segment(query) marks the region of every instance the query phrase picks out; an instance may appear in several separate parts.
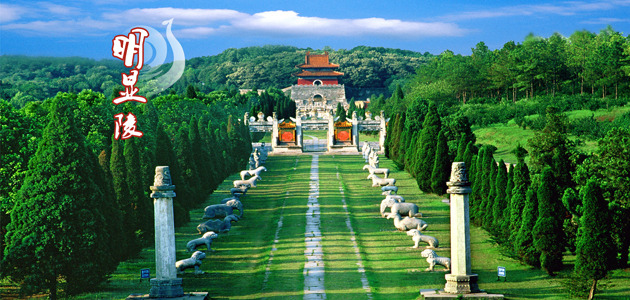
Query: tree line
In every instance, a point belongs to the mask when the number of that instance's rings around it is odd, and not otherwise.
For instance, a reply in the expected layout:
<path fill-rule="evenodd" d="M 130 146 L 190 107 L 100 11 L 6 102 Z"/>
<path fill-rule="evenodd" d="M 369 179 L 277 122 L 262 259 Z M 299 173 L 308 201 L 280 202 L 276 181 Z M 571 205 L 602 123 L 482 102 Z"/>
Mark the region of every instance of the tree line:
<path fill-rule="evenodd" d="M 426 65 L 419 68 L 408 93 L 419 94 L 426 98 L 441 97 L 465 103 L 474 98 L 486 98 L 496 102 L 515 102 L 520 99 L 543 95 L 561 95 L 588 94 L 616 98 L 630 95 L 629 82 L 630 66 L 628 62 L 630 55 L 630 39 L 615 31 L 610 26 L 597 34 L 585 30 L 577 31 L 567 38 L 556 33 L 546 39 L 529 34 L 522 43 L 508 42 L 500 49 L 490 51 L 483 41 L 478 43 L 472 50 L 472 55 L 468 56 L 457 55 L 448 50 L 435 57 Z"/>
<path fill-rule="evenodd" d="M 630 156 L 630 132 L 628 128 L 613 127 L 598 142 L 598 151 L 588 155 L 577 150 L 576 143 L 568 138 L 569 120 L 553 106 L 547 107 L 544 126 L 528 142 L 529 152 L 519 145 L 514 151 L 518 159 L 517 164 L 506 164 L 503 160 L 495 161 L 492 155 L 497 148 L 491 145 L 477 145 L 466 116 L 441 114 L 433 102 L 417 98 L 406 109 L 390 120 L 387 130 L 385 153 L 400 169 L 404 169 L 416 179 L 419 189 L 427 193 L 445 194 L 452 161 L 464 161 L 473 187 L 470 196 L 470 213 L 471 223 L 486 229 L 502 248 L 504 253 L 534 267 L 540 267 L 552 276 L 563 269 L 563 255 L 567 251 L 577 256 L 575 267 L 565 286 L 571 294 L 592 297 L 596 291 L 598 281 L 604 279 L 610 270 L 627 267 L 630 241 L 626 233 L 630 231 L 630 178 L 626 175 Z M 527 155 L 531 156 L 529 167 L 525 160 Z"/>
<path fill-rule="evenodd" d="M 53 300 L 59 291 L 64 295 L 72 295 L 97 289 L 116 268 L 119 262 L 137 256 L 143 247 L 153 244 L 153 205 L 149 196 L 156 166 L 169 166 L 177 195 L 174 199 L 175 225 L 180 226 L 190 221 L 189 211 L 199 206 L 227 176 L 245 166 L 251 150 L 251 141 L 248 129 L 240 118 L 247 109 L 248 98 L 224 90 L 222 99 L 204 103 L 210 97 L 200 92 L 195 99 L 174 93 L 152 99 L 145 104 L 129 103 L 115 107 L 102 93 L 86 90 L 79 93 L 61 93 L 44 101 L 32 101 L 20 110 L 0 99 L 0 150 L 0 186 L 2 243 L 0 276 L 19 284 L 23 296 L 46 291 Z M 143 137 L 120 140 L 113 139 L 114 124 L 113 115 L 120 112 L 133 113 L 137 118 L 137 129 L 143 132 Z"/>

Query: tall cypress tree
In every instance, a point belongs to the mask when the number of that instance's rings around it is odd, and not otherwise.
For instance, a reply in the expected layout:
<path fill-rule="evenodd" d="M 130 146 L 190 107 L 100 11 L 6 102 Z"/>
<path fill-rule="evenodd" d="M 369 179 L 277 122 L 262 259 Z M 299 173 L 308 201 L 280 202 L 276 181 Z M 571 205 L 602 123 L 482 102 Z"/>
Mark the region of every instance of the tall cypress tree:
<path fill-rule="evenodd" d="M 507 175 L 508 175 L 508 179 L 505 191 L 505 199 L 506 207 L 502 214 L 503 221 L 501 222 L 500 227 L 501 236 L 504 241 L 508 240 L 510 236 L 510 223 L 511 213 L 512 205 L 511 207 L 512 192 L 514 188 L 514 164 L 510 163 Z"/>
<path fill-rule="evenodd" d="M 105 281 L 108 275 L 114 271 L 117 265 L 115 258 L 116 244 L 107 230 L 112 227 L 107 224 L 113 221 L 101 210 L 106 204 L 107 198 L 93 179 L 102 179 L 95 157 L 85 148 L 85 138 L 76 127 L 72 112 L 66 101 L 72 101 L 71 95 L 61 93 L 49 101 L 51 109 L 50 121 L 44 130 L 42 139 L 35 154 L 30 160 L 23 184 L 18 193 L 14 208 L 11 213 L 11 222 L 7 227 L 5 254 L 2 273 L 20 283 L 22 292 L 28 295 L 48 290 L 50 299 L 57 299 L 57 292 L 60 287 L 69 295 L 92 290 Z"/>
<path fill-rule="evenodd" d="M 597 288 L 597 281 L 603 279 L 608 274 L 608 270 L 614 266 L 616 258 L 616 248 L 612 239 L 610 228 L 611 219 L 607 204 L 601 195 L 603 194 L 595 179 L 591 179 L 581 191 L 581 195 L 583 200 L 583 214 L 580 220 L 580 225 L 577 240 L 577 254 L 574 272 L 581 278 L 592 282 L 588 299 L 593 299 L 595 293 Z"/>
<path fill-rule="evenodd" d="M 177 133 L 176 139 L 175 152 L 180 169 L 181 167 L 182 176 L 182 180 L 185 181 L 192 191 L 193 198 L 187 199 L 183 199 L 182 203 L 184 207 L 188 211 L 195 207 L 203 201 L 200 191 L 202 188 L 199 177 L 197 167 L 195 163 L 194 156 L 188 136 L 188 126 L 181 126 Z"/>
<path fill-rule="evenodd" d="M 136 237 L 135 217 L 133 213 L 133 206 L 131 202 L 131 197 L 129 193 L 129 188 L 127 182 L 127 172 L 124 154 L 123 141 L 115 140 L 112 135 L 112 146 L 110 162 L 110 169 L 112 176 L 112 183 L 114 192 L 115 200 L 122 213 L 122 224 L 127 243 L 126 242 L 130 256 L 138 254 L 142 248 L 141 244 L 137 236 Z"/>
<path fill-rule="evenodd" d="M 472 158 L 474 154 L 475 149 L 474 148 L 474 143 L 471 141 L 469 141 L 466 146 L 466 148 L 462 159 L 465 163 L 467 167 L 471 166 Z"/>
<path fill-rule="evenodd" d="M 435 155 L 431 178 L 431 188 L 432 192 L 438 195 L 442 195 L 446 193 L 446 183 L 450 177 L 451 162 L 449 158 L 448 151 L 448 147 L 446 138 L 445 133 L 446 129 L 443 128 L 438 135 Z"/>
<path fill-rule="evenodd" d="M 472 210 L 470 214 L 471 219 L 474 223 L 478 225 L 479 217 L 479 212 L 481 205 L 483 201 L 482 192 L 483 180 L 484 176 L 483 171 L 483 163 L 485 158 L 485 154 L 486 148 L 482 147 L 479 152 L 474 161 L 475 162 L 474 171 L 474 178 L 472 181 L 472 193 L 470 198 L 472 202 L 470 206 Z"/>
<path fill-rule="evenodd" d="M 126 139 L 124 153 L 127 179 L 126 180 L 128 185 L 130 198 L 129 203 L 132 207 L 131 216 L 135 222 L 132 224 L 134 231 L 139 232 L 139 238 L 144 245 L 152 243 L 154 234 L 153 209 L 152 201 L 145 195 L 145 191 L 148 187 L 143 180 L 142 175 L 140 160 L 139 142 L 135 138 Z"/>
<path fill-rule="evenodd" d="M 523 211 L 526 204 L 527 191 L 530 185 L 529 170 L 524 161 L 519 161 L 519 162 L 514 169 L 514 186 L 510 203 L 510 209 L 509 224 L 510 240 L 513 245 L 515 243 L 517 234 L 520 229 L 522 221 Z"/>
<path fill-rule="evenodd" d="M 417 160 L 416 165 L 412 167 L 417 175 L 416 179 L 419 187 L 423 192 L 431 192 L 431 171 L 433 168 L 437 144 L 436 139 L 442 127 L 439 115 L 435 104 L 431 103 L 429 106 L 429 110 L 423 123 L 423 128 L 417 143 L 418 148 Z"/>
<path fill-rule="evenodd" d="M 492 212 L 493 217 L 491 221 L 491 226 L 495 232 L 495 235 L 500 235 L 500 230 L 503 220 L 503 214 L 507 207 L 506 196 L 506 190 L 507 186 L 508 176 L 505 164 L 502 158 L 498 165 L 498 170 L 497 177 L 495 181 L 495 186 L 496 194 L 492 209 L 493 213 Z"/>
<path fill-rule="evenodd" d="M 562 261 L 564 246 L 565 246 L 562 219 L 565 215 L 558 216 L 558 212 L 564 211 L 564 209 L 560 204 L 559 199 L 555 197 L 556 193 L 553 173 L 551 168 L 546 167 L 543 171 L 541 178 L 541 184 L 537 192 L 538 202 L 538 218 L 532 232 L 534 237 L 534 245 L 541 254 L 540 258 L 541 266 L 548 274 L 553 276 L 555 272 L 560 270 L 563 265 Z"/>
<path fill-rule="evenodd" d="M 493 211 L 494 203 L 497 193 L 496 180 L 498 176 L 498 169 L 497 164 L 494 158 L 490 158 L 490 175 L 488 179 L 489 189 L 487 200 L 483 208 L 483 226 L 491 232 L 493 221 Z"/>
<path fill-rule="evenodd" d="M 458 142 L 458 144 L 457 153 L 455 158 L 454 161 L 459 162 L 464 161 L 464 155 L 466 148 L 467 144 L 466 137 L 464 133 L 462 133 Z"/>
<path fill-rule="evenodd" d="M 528 188 L 524 207 L 521 219 L 522 221 L 514 242 L 515 251 L 524 263 L 536 267 L 540 267 L 540 253 L 534 245 L 534 238 L 532 234 L 532 230 L 538 218 L 538 205 L 537 192 L 539 184 L 535 181 Z"/>

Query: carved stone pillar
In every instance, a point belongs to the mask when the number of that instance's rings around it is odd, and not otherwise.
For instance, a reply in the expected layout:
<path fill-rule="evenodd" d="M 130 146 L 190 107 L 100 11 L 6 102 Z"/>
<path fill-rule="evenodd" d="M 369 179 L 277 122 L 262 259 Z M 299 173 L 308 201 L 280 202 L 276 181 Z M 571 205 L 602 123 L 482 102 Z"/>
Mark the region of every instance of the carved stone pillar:
<path fill-rule="evenodd" d="M 387 120 L 385 119 L 384 112 L 382 109 L 380 112 L 380 125 L 379 140 L 380 152 L 384 154 L 384 150 L 386 135 L 386 124 Z"/>
<path fill-rule="evenodd" d="M 352 145 L 357 147 L 357 151 L 360 151 L 359 144 L 359 138 L 358 123 L 357 112 L 355 111 L 353 111 L 352 116 Z"/>
<path fill-rule="evenodd" d="M 175 265 L 176 261 L 176 254 L 174 228 L 173 199 L 176 195 L 174 191 L 175 187 L 172 183 L 170 171 L 168 166 L 157 166 L 155 171 L 154 186 L 149 187 L 153 191 L 150 197 L 154 199 L 155 248 L 156 264 L 156 278 L 151 279 L 150 297 L 155 298 L 165 298 L 178 297 L 184 294 L 182 286 L 182 279 L 177 277 Z"/>
<path fill-rule="evenodd" d="M 445 292 L 450 293 L 462 294 L 480 292 L 477 283 L 478 274 L 471 274 L 470 230 L 469 223 L 469 195 L 471 192 L 470 183 L 468 180 L 464 162 L 453 162 L 452 167 L 450 181 L 446 183 L 448 187 L 447 191 L 450 195 L 451 255 L 451 274 L 445 275 L 446 281 Z"/>

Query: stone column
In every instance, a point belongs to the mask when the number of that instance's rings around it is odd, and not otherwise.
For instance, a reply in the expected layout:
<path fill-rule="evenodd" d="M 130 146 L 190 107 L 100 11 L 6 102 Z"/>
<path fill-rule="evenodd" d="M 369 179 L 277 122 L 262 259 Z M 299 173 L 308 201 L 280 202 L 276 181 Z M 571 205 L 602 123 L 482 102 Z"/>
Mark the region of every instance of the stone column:
<path fill-rule="evenodd" d="M 451 274 L 445 275 L 446 281 L 445 292 L 450 293 L 462 294 L 480 292 L 477 283 L 478 274 L 471 274 L 470 230 L 469 223 L 469 195 L 471 192 L 470 183 L 468 180 L 464 162 L 453 162 L 452 167 L 450 181 L 446 183 L 448 187 L 447 191 L 450 195 L 451 254 Z"/>
<path fill-rule="evenodd" d="M 300 114 L 296 114 L 296 120 L 295 118 L 296 128 L 296 142 L 299 147 L 303 148 L 303 138 L 302 125 L 302 121 L 301 116 L 298 115 Z M 304 150 L 302 149 L 301 149 L 302 151 Z"/>
<path fill-rule="evenodd" d="M 330 152 L 334 143 L 334 117 L 335 119 L 334 114 L 332 110 L 331 110 L 329 114 L 328 121 L 327 143 L 327 150 Z"/>
<path fill-rule="evenodd" d="M 154 186 L 149 187 L 153 191 L 150 197 L 154 199 L 155 250 L 156 262 L 156 278 L 151 279 L 150 297 L 155 298 L 163 298 L 178 297 L 183 295 L 182 279 L 177 277 L 175 265 L 176 261 L 176 254 L 174 228 L 173 199 L 176 195 L 174 192 L 175 187 L 172 183 L 169 166 L 157 166 L 155 171 Z"/>
<path fill-rule="evenodd" d="M 272 135 L 271 139 L 272 145 L 272 151 L 276 151 L 275 150 L 278 145 L 279 136 L 278 123 L 278 122 L 275 111 L 274 113 L 273 111 L 272 124 Z"/>
<path fill-rule="evenodd" d="M 383 153 L 384 153 L 385 150 L 384 149 L 386 134 L 386 124 L 387 120 L 385 119 L 384 112 L 382 109 L 380 112 L 380 125 L 379 140 L 380 152 Z"/>
<path fill-rule="evenodd" d="M 360 151 L 359 144 L 358 120 L 356 111 L 353 111 L 352 116 L 352 145 L 357 147 L 357 151 Z"/>

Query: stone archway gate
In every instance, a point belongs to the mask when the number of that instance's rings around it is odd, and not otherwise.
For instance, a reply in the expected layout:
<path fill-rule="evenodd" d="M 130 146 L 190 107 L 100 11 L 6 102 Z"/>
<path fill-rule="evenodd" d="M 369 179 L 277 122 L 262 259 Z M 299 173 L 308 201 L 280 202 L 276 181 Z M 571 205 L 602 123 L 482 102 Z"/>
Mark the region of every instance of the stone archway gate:
<path fill-rule="evenodd" d="M 359 143 L 359 132 L 372 131 L 379 131 L 379 147 L 383 152 L 386 135 L 387 118 L 385 119 L 383 110 L 380 115 L 372 119 L 368 113 L 365 119 L 357 117 L 356 112 L 353 112 L 352 118 L 347 121 L 352 125 L 351 134 L 351 139 L 344 141 L 337 141 L 335 138 L 335 120 L 331 111 L 326 119 L 304 120 L 301 118 L 290 118 L 290 120 L 278 120 L 275 112 L 265 120 L 261 115 L 257 120 L 254 116 L 250 118 L 249 113 L 245 113 L 245 121 L 249 128 L 250 132 L 271 132 L 271 143 L 272 151 L 278 153 L 300 153 L 304 152 L 303 135 L 303 130 L 327 130 L 327 148 L 328 152 L 360 152 Z M 295 127 L 295 137 L 290 141 L 283 141 L 280 135 L 280 127 Z"/>

